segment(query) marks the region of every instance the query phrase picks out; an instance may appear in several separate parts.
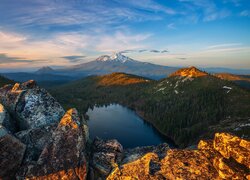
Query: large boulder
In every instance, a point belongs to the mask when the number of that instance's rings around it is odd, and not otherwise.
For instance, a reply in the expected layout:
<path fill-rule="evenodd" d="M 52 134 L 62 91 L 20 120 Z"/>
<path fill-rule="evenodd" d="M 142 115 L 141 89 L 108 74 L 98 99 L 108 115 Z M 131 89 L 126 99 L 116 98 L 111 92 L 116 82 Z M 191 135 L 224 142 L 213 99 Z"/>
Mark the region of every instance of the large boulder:
<path fill-rule="evenodd" d="M 12 179 L 14 178 L 17 171 L 20 167 L 25 152 L 26 146 L 22 143 L 16 138 L 12 135 L 8 133 L 8 132 L 4 127 L 0 125 L 0 179 Z"/>
<path fill-rule="evenodd" d="M 31 129 L 58 122 L 63 115 L 64 111 L 60 104 L 44 89 L 37 86 L 33 80 L 21 84 L 17 83 L 13 86 L 5 86 L 0 89 L 0 101 L 9 111 L 16 120 L 18 129 L 21 130 Z"/>
<path fill-rule="evenodd" d="M 125 164 L 119 167 L 116 167 L 113 171 L 107 178 L 107 180 L 118 180 L 116 179 L 122 180 L 129 179 L 134 180 L 138 179 L 149 180 L 159 179 L 163 179 L 165 178 L 158 174 L 154 174 L 154 172 L 158 171 L 160 167 L 159 163 L 159 159 L 156 153 L 148 153 L 136 160 Z"/>
<path fill-rule="evenodd" d="M 15 135 L 22 143 L 26 144 L 26 150 L 25 155 L 23 161 L 23 163 L 27 163 L 31 161 L 37 161 L 43 149 L 48 142 L 49 142 L 53 132 L 56 129 L 57 125 L 58 124 L 51 124 L 48 126 L 42 126 L 44 127 L 30 129 L 17 132 Z"/>
<path fill-rule="evenodd" d="M 128 160 L 124 161 L 112 171 L 107 178 L 108 180 L 125 179 L 250 179 L 249 159 L 250 155 L 249 146 L 250 148 L 250 142 L 248 141 L 232 135 L 224 133 L 216 133 L 214 140 L 201 140 L 196 150 L 182 149 L 172 149 L 164 151 L 164 147 L 162 153 L 156 153 L 156 151 L 152 150 L 142 156 L 141 155 L 144 150 L 140 148 L 136 150 L 130 150 L 130 155 L 133 158 L 128 158 L 130 156 L 126 155 Z"/>
<path fill-rule="evenodd" d="M 117 168 L 109 175 L 108 180 L 123 179 L 183 179 L 216 179 L 218 176 L 218 174 L 212 165 L 206 157 L 204 157 L 202 153 L 198 151 L 188 150 L 168 150 L 167 155 L 161 160 L 157 154 L 151 152 L 146 154 L 140 158 L 134 161 L 125 164 Z"/>
<path fill-rule="evenodd" d="M 97 178 L 97 176 L 100 176 L 100 178 L 105 178 L 111 171 L 114 167 L 116 167 L 119 162 L 120 162 L 123 149 L 122 145 L 116 140 L 115 139 L 111 140 L 102 140 L 98 138 L 95 138 L 94 142 L 93 140 L 92 150 L 92 154 L 91 165 L 93 169 L 94 169 L 96 173 L 95 172 L 96 177 L 94 178 Z"/>
<path fill-rule="evenodd" d="M 91 164 L 94 170 L 95 170 L 94 175 L 95 175 L 93 179 L 101 178 L 102 179 L 106 179 L 107 175 L 109 175 L 113 170 L 116 172 L 123 173 L 127 174 L 123 171 L 129 172 L 131 169 L 131 177 L 135 175 L 136 178 L 143 179 L 143 178 L 148 179 L 151 177 L 147 172 L 154 172 L 159 170 L 159 167 L 157 163 L 151 163 L 149 168 L 147 163 L 152 160 L 151 157 L 155 160 L 166 156 L 166 153 L 169 148 L 168 144 L 164 143 L 157 146 L 151 146 L 139 147 L 128 149 L 123 150 L 122 145 L 116 140 L 102 140 L 97 138 L 93 141 L 92 154 L 92 159 Z M 140 164 L 140 167 L 135 168 L 135 171 L 132 170 L 135 166 Z M 119 166 L 122 165 L 122 169 L 120 172 Z M 122 177 L 120 176 L 118 177 L 114 177 L 114 179 Z M 145 172 L 143 177 L 142 171 Z M 152 176 L 152 178 L 156 178 L 156 176 Z M 131 165 L 134 167 L 130 168 L 130 166 Z M 115 174 L 117 173 L 112 173 Z M 138 177 L 137 175 L 138 172 Z"/>
<path fill-rule="evenodd" d="M 24 167 L 23 172 L 19 173 L 19 179 L 21 175 L 22 176 L 29 179 L 73 179 L 86 179 L 87 171 L 87 164 L 84 153 L 86 141 L 85 138 L 85 133 L 82 128 L 80 119 L 78 113 L 75 109 L 69 109 L 65 114 L 55 130 L 52 134 L 51 140 L 48 143 L 43 150 L 36 164 L 29 164 L 25 169 Z"/>

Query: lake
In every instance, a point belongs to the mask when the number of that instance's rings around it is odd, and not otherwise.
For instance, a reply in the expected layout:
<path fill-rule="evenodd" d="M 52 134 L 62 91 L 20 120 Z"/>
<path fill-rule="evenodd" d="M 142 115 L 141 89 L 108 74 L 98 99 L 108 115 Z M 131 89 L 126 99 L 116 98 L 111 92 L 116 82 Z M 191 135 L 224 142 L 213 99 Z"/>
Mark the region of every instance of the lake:
<path fill-rule="evenodd" d="M 160 134 L 152 125 L 145 121 L 141 118 L 132 110 L 118 104 L 112 104 L 107 106 L 97 107 L 96 106 L 92 109 L 88 110 L 87 114 L 89 117 L 88 123 L 90 135 L 90 138 L 93 139 L 97 136 L 103 139 L 116 139 L 122 144 L 124 148 L 131 148 L 139 146 L 157 145 L 164 142 L 168 143 L 172 148 L 172 144 L 170 140 Z"/>

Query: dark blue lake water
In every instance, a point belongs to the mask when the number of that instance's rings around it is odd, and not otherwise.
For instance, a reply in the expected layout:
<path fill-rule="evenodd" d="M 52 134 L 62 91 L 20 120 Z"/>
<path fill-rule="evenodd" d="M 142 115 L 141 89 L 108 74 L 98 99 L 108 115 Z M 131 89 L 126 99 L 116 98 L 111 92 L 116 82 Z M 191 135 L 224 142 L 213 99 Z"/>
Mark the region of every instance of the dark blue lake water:
<path fill-rule="evenodd" d="M 99 107 L 94 107 L 93 109 L 89 109 L 87 113 L 89 117 L 88 123 L 90 134 L 90 138 L 92 139 L 97 136 L 103 139 L 116 139 L 122 144 L 124 148 L 131 148 L 139 146 L 156 145 L 165 142 L 172 146 L 172 144 L 167 138 L 163 136 L 151 125 L 142 119 L 133 111 L 127 108 L 117 104 L 111 104 L 111 105 Z"/>

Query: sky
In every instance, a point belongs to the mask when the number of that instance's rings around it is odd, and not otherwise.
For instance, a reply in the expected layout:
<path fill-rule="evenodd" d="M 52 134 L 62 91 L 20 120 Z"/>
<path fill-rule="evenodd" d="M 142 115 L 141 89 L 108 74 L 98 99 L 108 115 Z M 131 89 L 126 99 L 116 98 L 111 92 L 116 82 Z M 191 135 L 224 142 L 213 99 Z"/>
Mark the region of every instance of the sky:
<path fill-rule="evenodd" d="M 249 0 L 0 0 L 0 70 L 20 70 L 33 69 L 45 66 L 57 68 L 74 65 L 90 61 L 104 54 L 110 55 L 114 52 L 123 52 L 123 54 L 140 61 L 170 66 L 224 67 L 242 69 L 250 69 L 250 5 Z"/>

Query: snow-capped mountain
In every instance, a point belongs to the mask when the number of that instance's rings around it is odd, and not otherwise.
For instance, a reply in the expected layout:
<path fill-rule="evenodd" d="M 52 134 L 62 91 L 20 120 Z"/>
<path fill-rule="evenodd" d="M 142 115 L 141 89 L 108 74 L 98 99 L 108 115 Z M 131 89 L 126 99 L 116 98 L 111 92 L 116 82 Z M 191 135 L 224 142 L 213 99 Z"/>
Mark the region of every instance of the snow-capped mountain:
<path fill-rule="evenodd" d="M 16 81 L 23 82 L 32 79 L 36 80 L 38 83 L 43 84 L 47 83 L 49 87 L 55 84 L 65 83 L 74 80 L 82 78 L 87 76 L 94 75 L 99 75 L 110 74 L 114 72 L 121 72 L 145 77 L 154 79 L 158 79 L 166 77 L 170 74 L 176 71 L 178 68 L 159 65 L 154 64 L 145 62 L 138 61 L 128 57 L 120 53 L 115 53 L 110 56 L 106 55 L 101 56 L 94 60 L 89 62 L 67 67 L 63 69 L 53 69 L 49 67 L 43 67 L 35 72 L 31 73 L 23 73 L 19 72 L 15 73 L 4 73 L 5 76 Z M 46 82 L 54 82 L 53 84 Z"/>
<path fill-rule="evenodd" d="M 107 74 L 115 72 L 120 72 L 132 74 L 146 77 L 151 78 L 157 79 L 165 77 L 178 69 L 178 68 L 159 65 L 154 64 L 145 62 L 138 61 L 128 57 L 120 53 L 115 53 L 110 56 L 108 55 L 103 55 L 99 57 L 95 60 L 90 62 L 85 63 L 76 65 L 60 70 L 60 74 L 61 73 L 69 75 L 85 76 L 94 75 L 100 75 Z"/>
<path fill-rule="evenodd" d="M 134 62 L 136 61 L 128 57 L 123 55 L 119 52 L 117 53 L 113 53 L 112 56 L 104 55 L 97 58 L 96 61 L 100 61 L 113 62 L 111 61 L 115 62 L 119 62 L 123 63 L 130 62 Z"/>

